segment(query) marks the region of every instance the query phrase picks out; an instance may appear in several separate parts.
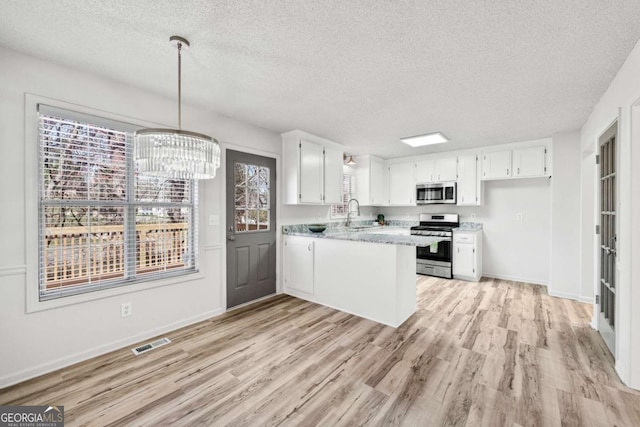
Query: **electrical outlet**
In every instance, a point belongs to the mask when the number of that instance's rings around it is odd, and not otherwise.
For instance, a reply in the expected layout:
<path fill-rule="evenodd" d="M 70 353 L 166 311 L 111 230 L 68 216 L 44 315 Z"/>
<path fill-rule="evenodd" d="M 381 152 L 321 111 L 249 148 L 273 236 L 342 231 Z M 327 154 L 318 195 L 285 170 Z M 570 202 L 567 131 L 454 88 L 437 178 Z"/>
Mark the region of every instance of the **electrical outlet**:
<path fill-rule="evenodd" d="M 523 221 L 523 213 L 517 213 L 516 216 L 516 220 L 519 221 Z"/>
<path fill-rule="evenodd" d="M 473 213 L 471 215 L 471 220 L 476 220 L 476 215 L 477 214 Z"/>
<path fill-rule="evenodd" d="M 121 303 L 121 317 L 126 317 L 131 316 L 132 312 L 132 304 L 131 302 Z"/>

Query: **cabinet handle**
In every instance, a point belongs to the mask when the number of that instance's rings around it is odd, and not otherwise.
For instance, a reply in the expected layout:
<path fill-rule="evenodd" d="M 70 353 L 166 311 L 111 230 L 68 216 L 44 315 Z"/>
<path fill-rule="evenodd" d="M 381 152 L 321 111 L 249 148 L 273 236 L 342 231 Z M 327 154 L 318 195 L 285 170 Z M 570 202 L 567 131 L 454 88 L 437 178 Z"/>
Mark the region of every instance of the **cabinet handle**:
<path fill-rule="evenodd" d="M 509 170 L 508 168 L 506 174 L 509 175 Z"/>
<path fill-rule="evenodd" d="M 312 243 L 309 243 L 308 247 L 308 251 L 311 251 L 312 249 Z"/>
<path fill-rule="evenodd" d="M 520 168 L 518 166 L 517 170 L 517 174 L 518 176 L 520 172 Z"/>

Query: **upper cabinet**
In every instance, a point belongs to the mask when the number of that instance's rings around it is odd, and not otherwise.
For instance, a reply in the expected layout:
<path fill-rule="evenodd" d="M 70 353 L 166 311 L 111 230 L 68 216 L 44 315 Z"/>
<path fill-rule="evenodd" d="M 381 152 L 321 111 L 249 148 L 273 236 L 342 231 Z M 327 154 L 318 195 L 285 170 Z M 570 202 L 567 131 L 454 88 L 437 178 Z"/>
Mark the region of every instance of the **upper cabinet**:
<path fill-rule="evenodd" d="M 472 153 L 458 156 L 458 168 L 457 191 L 457 204 L 463 206 L 481 205 L 481 181 L 479 180 L 478 173 L 479 169 L 478 167 L 479 161 L 478 154 Z"/>
<path fill-rule="evenodd" d="M 551 139 L 544 139 L 525 143 L 510 144 L 499 150 L 488 150 L 483 152 L 482 159 L 482 180 L 541 177 L 551 177 L 550 158 Z"/>
<path fill-rule="evenodd" d="M 326 204 L 338 204 L 342 203 L 343 160 L 343 151 L 337 148 L 330 146 L 325 146 L 324 153 L 324 195 L 323 202 Z"/>
<path fill-rule="evenodd" d="M 483 168 L 482 179 L 486 180 L 495 179 L 501 179 L 510 178 L 512 170 L 511 163 L 511 150 L 502 150 L 483 153 Z"/>
<path fill-rule="evenodd" d="M 284 198 L 284 204 L 333 204 L 340 203 L 342 199 L 342 160 L 343 152 L 338 144 L 298 130 L 282 134 L 283 144 Z"/>
<path fill-rule="evenodd" d="M 422 160 L 415 162 L 415 183 L 421 183 L 455 181 L 457 177 L 457 158 L 453 156 L 451 157 L 442 157 Z"/>
<path fill-rule="evenodd" d="M 389 206 L 412 206 L 416 204 L 415 197 L 415 192 L 416 190 L 414 178 L 414 163 L 395 163 L 388 166 L 389 178 Z"/>
<path fill-rule="evenodd" d="M 547 171 L 546 158 L 547 150 L 546 146 L 535 146 L 516 149 L 513 150 L 513 177 L 531 177 L 546 176 Z"/>
<path fill-rule="evenodd" d="M 384 206 L 388 204 L 389 200 L 389 192 L 388 169 L 384 160 L 368 155 L 364 155 L 356 158 L 356 197 L 361 206 Z"/>

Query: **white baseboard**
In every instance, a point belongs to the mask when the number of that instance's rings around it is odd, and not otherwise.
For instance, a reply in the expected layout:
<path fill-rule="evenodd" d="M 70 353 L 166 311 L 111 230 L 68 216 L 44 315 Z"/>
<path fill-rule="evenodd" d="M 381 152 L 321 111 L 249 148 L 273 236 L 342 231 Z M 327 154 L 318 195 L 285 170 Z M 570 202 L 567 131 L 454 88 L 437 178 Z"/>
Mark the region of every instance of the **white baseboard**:
<path fill-rule="evenodd" d="M 589 297 L 579 296 L 579 301 L 585 303 L 594 304 L 594 299 L 593 297 Z"/>
<path fill-rule="evenodd" d="M 149 330 L 127 338 L 115 341 L 81 352 L 14 373 L 0 377 L 0 389 L 46 374 L 71 365 L 126 347 L 162 334 L 165 334 L 178 329 L 219 315 L 224 313 L 224 309 L 217 309 L 167 325 Z"/>
<path fill-rule="evenodd" d="M 548 289 L 548 293 L 550 296 L 562 298 L 569 299 L 577 301 L 581 301 L 581 297 L 577 294 L 562 292 L 558 292 Z"/>
<path fill-rule="evenodd" d="M 484 272 L 483 273 L 483 277 L 493 278 L 498 279 L 512 281 L 521 282 L 540 285 L 547 286 L 548 288 L 548 282 L 539 280 L 540 279 L 535 279 L 524 277 L 514 276 Z"/>

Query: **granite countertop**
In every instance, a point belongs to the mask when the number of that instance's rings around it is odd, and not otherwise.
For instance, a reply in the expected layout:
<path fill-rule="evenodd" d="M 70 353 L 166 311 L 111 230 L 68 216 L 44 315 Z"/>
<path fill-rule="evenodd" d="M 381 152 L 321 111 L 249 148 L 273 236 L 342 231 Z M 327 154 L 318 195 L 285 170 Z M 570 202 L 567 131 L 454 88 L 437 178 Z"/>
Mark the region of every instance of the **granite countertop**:
<path fill-rule="evenodd" d="M 473 232 L 483 230 L 482 223 L 466 222 L 462 222 L 458 228 L 454 228 L 454 231 L 469 231 Z"/>
<path fill-rule="evenodd" d="M 296 225 L 288 225 L 282 227 L 282 234 L 315 238 L 319 238 L 365 242 L 383 244 L 389 244 L 415 246 L 428 246 L 433 243 L 441 241 L 443 237 L 419 236 L 411 235 L 409 226 L 401 226 L 397 225 L 385 226 L 373 226 L 359 230 L 351 230 L 343 225 L 334 225 L 328 224 L 328 228 L 323 233 L 316 233 L 310 232 L 307 228 L 307 224 L 300 224 Z"/>

